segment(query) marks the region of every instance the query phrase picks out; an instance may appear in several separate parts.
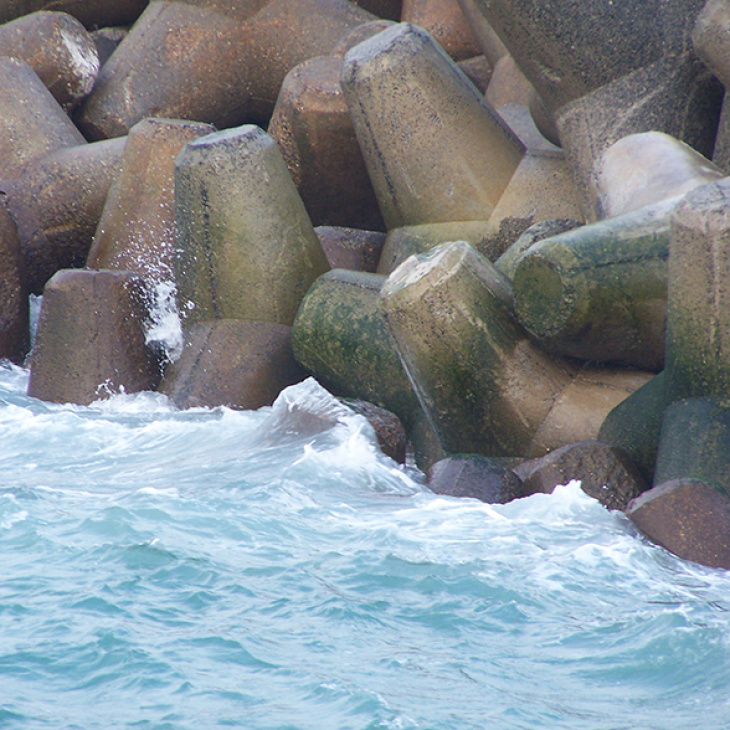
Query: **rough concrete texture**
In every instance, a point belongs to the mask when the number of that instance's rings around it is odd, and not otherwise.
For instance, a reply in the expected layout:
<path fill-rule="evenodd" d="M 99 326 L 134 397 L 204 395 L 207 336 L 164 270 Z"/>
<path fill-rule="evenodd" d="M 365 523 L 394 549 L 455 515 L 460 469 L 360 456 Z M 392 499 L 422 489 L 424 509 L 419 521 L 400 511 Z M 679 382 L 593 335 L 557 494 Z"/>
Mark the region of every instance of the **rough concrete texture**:
<path fill-rule="evenodd" d="M 580 480 L 583 491 L 603 504 L 606 508 L 614 510 L 625 510 L 629 502 L 647 489 L 647 484 L 627 453 L 619 448 L 594 440 L 590 440 L 566 445 L 541 457 L 529 460 L 515 467 L 515 473 L 524 481 L 524 494 L 543 493 L 552 493 L 556 486 L 565 484 L 574 479 Z"/>
<path fill-rule="evenodd" d="M 420 412 L 420 407 L 398 356 L 394 343 L 378 305 L 380 292 L 385 276 L 337 269 L 322 275 L 312 286 L 301 304 L 293 327 L 292 342 L 296 359 L 325 386 L 336 394 L 369 401 L 394 412 L 402 419 L 406 428 L 410 429 Z"/>
<path fill-rule="evenodd" d="M 343 36 L 332 51 L 330 55 L 343 57 L 351 48 L 396 24 L 393 20 L 377 19 L 357 26 L 352 30 Z"/>
<path fill-rule="evenodd" d="M 68 111 L 90 93 L 100 68 L 98 53 L 93 39 L 80 22 L 68 14 L 59 12 L 36 12 L 0 26 L 0 56 L 10 56 L 28 63 L 61 106 Z"/>
<path fill-rule="evenodd" d="M 19 178 L 0 184 L 8 207 L 15 220 L 25 262 L 28 288 L 31 293 L 39 295 L 47 281 L 60 269 L 80 267 L 86 260 L 112 183 L 121 168 L 121 157 L 127 138 L 116 138 L 99 142 L 71 147 L 49 154 L 29 165 Z"/>
<path fill-rule="evenodd" d="M 559 235 L 582 225 L 580 221 L 568 219 L 549 219 L 530 225 L 494 263 L 496 268 L 512 281 L 518 264 L 529 249 L 538 242 L 544 239 Z"/>
<path fill-rule="evenodd" d="M 528 228 L 536 222 L 558 218 L 583 220 L 582 208 L 577 189 L 561 152 L 529 150 L 518 166 L 490 216 L 490 222 L 498 233 L 494 244 L 501 254 Z"/>
<path fill-rule="evenodd" d="M 713 485 L 730 497 L 730 403 L 724 398 L 711 397 L 682 399 L 667 406 L 663 415 L 654 480 L 655 485 L 682 478 L 694 478 Z"/>
<path fill-rule="evenodd" d="M 722 178 L 724 174 L 717 166 L 686 144 L 664 133 L 652 131 L 627 136 L 610 146 L 596 163 L 593 178 L 596 195 L 596 216 L 600 219 L 616 217 L 668 199 L 683 196 L 695 188 Z"/>
<path fill-rule="evenodd" d="M 691 38 L 695 50 L 700 57 L 712 70 L 726 88 L 730 85 L 730 9 L 724 0 L 707 0 L 692 29 Z"/>
<path fill-rule="evenodd" d="M 377 271 L 386 275 L 391 273 L 410 256 L 426 253 L 438 245 L 452 241 L 466 241 L 481 254 L 490 260 L 497 258 L 501 253 L 499 233 L 489 221 L 460 221 L 458 222 L 436 223 L 400 227 L 389 231 L 381 255 Z"/>
<path fill-rule="evenodd" d="M 322 56 L 307 61 L 291 70 L 284 79 L 267 131 L 277 142 L 313 225 L 343 226 L 384 231 L 385 227 L 339 82 L 343 58 L 336 56 Z"/>
<path fill-rule="evenodd" d="M 498 503 L 503 504 L 525 495 L 521 479 L 513 471 L 486 457 L 476 454 L 457 454 L 438 461 L 431 466 L 427 475 L 427 485 L 433 492 L 454 497 L 474 498 L 486 503 Z"/>
<path fill-rule="evenodd" d="M 598 440 L 617 446 L 627 452 L 642 474 L 648 484 L 654 483 L 654 474 L 663 414 L 668 402 L 664 386 L 664 371 L 652 378 L 623 400 L 609 412 L 602 424 L 598 433 Z"/>
<path fill-rule="evenodd" d="M 588 364 L 582 367 L 557 397 L 551 409 L 535 433 L 529 446 L 523 454 L 527 456 L 539 456 L 570 443 L 596 439 L 607 416 L 622 402 L 637 390 L 651 380 L 653 374 L 636 370 L 599 367 Z"/>
<path fill-rule="evenodd" d="M 97 84 L 80 111 L 78 123 L 86 135 L 94 139 L 125 135 L 134 124 L 148 116 L 189 119 L 215 124 L 219 129 L 251 121 L 264 122 L 270 115 L 284 77 L 290 69 L 309 58 L 329 53 L 344 33 L 374 17 L 344 0 L 301 0 L 295 4 L 287 0 L 246 0 L 236 4 L 219 0 L 192 4 L 175 0 L 153 0 L 101 71 Z"/>
<path fill-rule="evenodd" d="M 403 0 L 401 20 L 418 26 L 428 31 L 441 46 L 456 62 L 477 55 L 481 52 L 471 30 L 468 20 L 461 9 L 457 0 Z"/>
<path fill-rule="evenodd" d="M 216 320 L 196 324 L 185 333 L 185 344 L 180 358 L 167 367 L 158 391 L 167 395 L 179 408 L 224 406 L 240 409 L 255 409 L 272 404 L 282 389 L 304 379 L 307 375 L 294 359 L 291 349 L 291 328 L 277 323 L 234 320 Z"/>
<path fill-rule="evenodd" d="M 671 399 L 715 394 L 723 396 L 730 392 L 730 178 L 691 191 L 675 209 L 671 220 L 666 347 L 666 377 Z"/>
<path fill-rule="evenodd" d="M 211 125 L 183 121 L 149 118 L 138 123 L 130 130 L 121 158 L 121 169 L 112 184 L 86 262 L 88 268 L 125 270 L 134 272 L 150 283 L 173 280 L 175 243 L 174 226 L 174 169 L 176 157 L 188 142 L 216 131 Z"/>
<path fill-rule="evenodd" d="M 638 69 L 649 65 L 666 56 L 677 56 L 687 51 L 689 30 L 706 0 L 633 0 L 621 3 L 577 3 L 572 0 L 543 0 L 539 3 L 529 0 L 471 0 L 499 35 L 522 69 L 551 109 L 555 109 Z"/>
<path fill-rule="evenodd" d="M 468 21 L 475 40 L 482 53 L 486 56 L 491 66 L 495 66 L 499 59 L 508 53 L 507 48 L 487 20 L 474 0 L 458 0 L 463 13 Z"/>
<path fill-rule="evenodd" d="M 0 179 L 5 180 L 16 177 L 23 173 L 28 165 L 54 151 L 83 144 L 85 140 L 37 75 L 26 63 L 12 58 L 2 57 L 0 61 Z"/>
<path fill-rule="evenodd" d="M 532 345 L 514 316 L 509 281 L 466 242 L 452 242 L 437 247 L 427 254 L 410 258 L 390 275 L 381 292 L 381 307 L 413 386 L 446 451 L 452 453 L 480 453 L 487 456 L 518 455 L 525 454 L 537 430 L 551 409 L 557 396 L 570 382 L 573 372 L 570 366 L 552 358 Z"/>
<path fill-rule="evenodd" d="M 375 273 L 386 238 L 383 232 L 363 230 L 346 227 L 320 226 L 315 231 L 332 269 L 340 268 Z"/>
<path fill-rule="evenodd" d="M 676 202 L 670 200 L 621 216 L 571 230 L 536 243 L 519 259 L 514 272 L 515 309 L 522 325 L 546 348 L 563 355 L 606 362 L 620 362 L 651 370 L 661 370 L 664 359 L 670 220 Z"/>
<path fill-rule="evenodd" d="M 627 135 L 655 130 L 666 133 L 688 144 L 706 157 L 711 157 L 722 99 L 722 86 L 695 56 L 681 54 L 678 61 L 674 58 L 663 59 L 650 66 L 642 68 L 566 105 L 555 112 L 556 125 L 563 148 L 579 189 L 585 192 L 584 206 L 588 219 L 595 220 L 596 199 L 591 183 L 593 168 L 603 152 L 614 143 Z M 648 95 L 646 89 L 653 89 Z"/>
<path fill-rule="evenodd" d="M 679 479 L 663 483 L 642 494 L 629 505 L 627 515 L 648 538 L 681 558 L 712 567 L 730 569 L 730 499 L 711 485 L 697 479 Z"/>
<path fill-rule="evenodd" d="M 458 62 L 457 65 L 477 89 L 482 94 L 486 93 L 487 88 L 492 77 L 493 69 L 485 55 L 481 54 Z"/>
<path fill-rule="evenodd" d="M 350 50 L 345 56 L 341 83 L 379 204 L 388 230 L 406 225 L 465 220 L 485 220 L 489 216 L 523 156 L 523 146 L 490 107 L 484 103 L 476 89 L 427 32 L 407 23 L 402 23 L 376 35 Z"/>
<path fill-rule="evenodd" d="M 46 286 L 31 363 L 28 394 L 47 401 L 68 402 L 87 405 L 93 401 L 121 391 L 132 392 L 155 389 L 160 379 L 159 363 L 145 344 L 145 326 L 147 307 L 143 284 L 139 278 L 128 272 L 63 270 L 56 273 Z"/>
<path fill-rule="evenodd" d="M 147 5 L 148 0 L 115 0 L 111 2 L 107 0 L 0 0 L 0 24 L 36 11 L 49 10 L 65 12 L 75 17 L 87 28 L 132 24 L 137 19 Z"/>
<path fill-rule="evenodd" d="M 22 362 L 28 348 L 28 292 L 24 272 L 24 264 L 21 247 L 17 235 L 15 225 L 4 203 L 0 203 L 0 304 L 0 359 L 7 358 L 17 363 Z"/>
<path fill-rule="evenodd" d="M 178 157 L 175 168 L 175 219 L 178 253 L 175 263 L 180 303 L 189 323 L 212 319 L 246 319 L 291 325 L 300 303 L 313 281 L 330 267 L 275 141 L 258 127 L 246 126 L 215 133 L 189 143 Z"/>
<path fill-rule="evenodd" d="M 508 104 L 517 104 L 523 106 L 528 106 L 530 95 L 534 90 L 532 86 L 520 70 L 512 56 L 506 54 L 499 59 L 493 68 L 489 85 L 486 90 L 485 95 L 486 100 L 496 111 Z"/>

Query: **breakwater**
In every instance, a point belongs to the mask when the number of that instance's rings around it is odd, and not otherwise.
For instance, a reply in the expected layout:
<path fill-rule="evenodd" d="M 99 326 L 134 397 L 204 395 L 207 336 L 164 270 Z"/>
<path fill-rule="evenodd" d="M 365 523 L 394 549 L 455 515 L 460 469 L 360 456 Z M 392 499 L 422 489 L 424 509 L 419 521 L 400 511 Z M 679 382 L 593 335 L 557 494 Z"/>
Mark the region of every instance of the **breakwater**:
<path fill-rule="evenodd" d="M 310 375 L 369 418 L 392 455 L 410 450 L 433 491 L 503 504 L 578 478 L 584 490 L 609 509 L 624 510 L 648 537 L 685 559 L 730 568 L 730 482 L 727 335 L 727 159 L 722 96 L 727 71 L 728 13 L 722 3 L 681 0 L 622 8 L 549 2 L 370 3 L 324 0 L 248 2 L 157 1 L 123 4 L 109 18 L 97 3 L 68 13 L 9 5 L 0 33 L 0 123 L 2 356 L 21 362 L 29 355 L 28 296 L 44 296 L 35 343 L 29 358 L 28 395 L 47 401 L 85 405 L 116 392 L 160 391 L 180 408 L 225 406 L 249 410 L 269 406 L 284 389 Z M 181 325 L 171 338 L 160 325 L 171 317 Z"/>

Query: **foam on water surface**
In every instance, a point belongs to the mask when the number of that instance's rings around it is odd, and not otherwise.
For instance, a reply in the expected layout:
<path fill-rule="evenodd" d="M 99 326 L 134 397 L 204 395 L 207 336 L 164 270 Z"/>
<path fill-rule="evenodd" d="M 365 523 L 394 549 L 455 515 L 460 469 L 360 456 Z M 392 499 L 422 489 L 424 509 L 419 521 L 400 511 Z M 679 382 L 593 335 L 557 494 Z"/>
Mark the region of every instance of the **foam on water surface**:
<path fill-rule="evenodd" d="M 643 539 L 622 514 L 607 511 L 573 484 L 501 506 L 431 494 L 420 476 L 379 453 L 371 427 L 310 379 L 285 391 L 274 406 L 250 413 L 218 408 L 180 411 L 156 393 L 118 395 L 85 407 L 44 403 L 24 396 L 26 372 L 7 365 L 0 372 L 0 726 L 24 728 L 204 727 L 285 728 L 685 728 L 699 720 L 707 727 L 724 727 L 728 716 L 730 672 L 730 577 L 724 572 L 683 562 Z"/>

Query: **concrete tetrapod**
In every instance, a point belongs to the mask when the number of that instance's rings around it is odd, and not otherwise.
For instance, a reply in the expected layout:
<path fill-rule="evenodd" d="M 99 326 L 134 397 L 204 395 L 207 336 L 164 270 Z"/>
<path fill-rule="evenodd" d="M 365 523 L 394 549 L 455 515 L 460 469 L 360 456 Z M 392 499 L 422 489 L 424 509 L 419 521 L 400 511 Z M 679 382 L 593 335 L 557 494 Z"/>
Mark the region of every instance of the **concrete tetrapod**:
<path fill-rule="evenodd" d="M 329 269 L 328 262 L 276 144 L 263 130 L 252 125 L 218 132 L 188 143 L 178 157 L 175 166 L 176 277 L 181 307 L 189 323 L 213 319 L 246 319 L 291 325 L 301 301 L 314 280 Z"/>
<path fill-rule="evenodd" d="M 628 134 L 653 130 L 667 132 L 708 155 L 712 148 L 721 95 L 719 84 L 691 50 L 689 34 L 705 0 L 633 0 L 620 3 L 578 3 L 571 0 L 473 0 L 475 4 L 499 36 L 555 117 L 560 139 L 585 201 L 587 217 L 593 220 L 595 199 L 590 185 L 594 162 L 607 147 Z"/>
<path fill-rule="evenodd" d="M 539 241 L 520 258 L 514 273 L 515 309 L 522 325 L 546 348 L 564 355 L 590 360 L 619 362 L 657 371 L 663 365 L 667 291 L 667 260 L 669 253 L 670 217 L 677 200 L 670 200 L 622 216 L 591 224 Z"/>
<path fill-rule="evenodd" d="M 0 26 L 0 56 L 10 56 L 28 63 L 61 106 L 68 111 L 91 92 L 100 67 L 98 53 L 93 39 L 80 22 L 67 13 L 46 11 L 28 15 Z"/>
<path fill-rule="evenodd" d="M 426 31 L 405 22 L 385 30 L 351 49 L 345 56 L 341 83 L 372 183 L 388 230 L 407 225 L 453 221 L 485 220 L 489 217 L 523 156 L 524 147 L 456 65 Z"/>
<path fill-rule="evenodd" d="M 130 272 L 116 271 L 62 270 L 54 275 L 45 288 L 36 341 L 32 356 L 28 392 L 30 396 L 53 402 L 69 402 L 86 405 L 97 399 L 122 391 L 133 392 L 156 389 L 161 374 L 158 360 L 145 343 L 145 323 L 148 315 L 146 294 L 143 282 Z"/>
<path fill-rule="evenodd" d="M 45 156 L 28 166 L 20 177 L 0 184 L 6 203 L 15 221 L 24 258 L 29 293 L 40 295 L 46 283 L 57 270 L 84 266 L 112 183 L 121 168 L 121 156 L 127 139 L 122 137 L 63 149 Z"/>
<path fill-rule="evenodd" d="M 452 242 L 437 247 L 427 254 L 409 258 L 389 276 L 381 292 L 381 307 L 409 378 L 447 453 L 476 453 L 488 456 L 518 456 L 528 454 L 533 438 L 550 411 L 557 397 L 571 381 L 573 370 L 532 345 L 514 316 L 509 281 L 466 242 Z"/>
<path fill-rule="evenodd" d="M 296 360 L 335 394 L 369 401 L 394 413 L 400 418 L 414 447 L 416 462 L 424 470 L 443 453 L 411 386 L 379 306 L 379 296 L 385 277 L 374 274 L 335 269 L 319 277 L 310 289 L 299 308 L 292 330 L 292 346 Z"/>
<path fill-rule="evenodd" d="M 110 189 L 86 262 L 90 269 L 120 269 L 134 272 L 152 284 L 174 279 L 174 171 L 175 159 L 186 143 L 215 131 L 211 125 L 186 121 L 151 118 L 140 121 L 130 131 L 121 158 L 121 168 Z"/>
<path fill-rule="evenodd" d="M 29 65 L 13 58 L 0 57 L 0 181 L 16 177 L 23 173 L 28 165 L 50 153 L 65 148 L 84 144 L 85 140 L 64 111 Z"/>
<path fill-rule="evenodd" d="M 79 112 L 78 123 L 86 135 L 93 139 L 125 135 L 134 124 L 149 116 L 189 119 L 212 123 L 221 128 L 267 119 L 273 108 L 281 84 L 288 70 L 307 59 L 330 52 L 343 34 L 374 17 L 344 0 L 244 0 L 234 3 L 227 0 L 197 0 L 193 3 L 176 0 L 152 0 L 100 73 L 97 84 Z"/>
<path fill-rule="evenodd" d="M 276 140 L 314 226 L 343 226 L 383 231 L 384 225 L 339 82 L 342 60 L 339 56 L 325 56 L 308 60 L 292 69 L 284 79 L 267 132 Z"/>
<path fill-rule="evenodd" d="M 29 303 L 24 271 L 24 265 L 21 248 L 16 231 L 16 227 L 4 203 L 0 203 L 0 360 L 5 358 L 21 363 L 27 352 L 28 346 Z"/>
<path fill-rule="evenodd" d="M 668 298 L 666 352 L 666 384 L 670 401 L 687 397 L 713 395 L 724 397 L 730 392 L 730 177 L 717 182 L 708 184 L 689 193 L 676 208 L 671 219 L 671 235 L 668 277 Z"/>

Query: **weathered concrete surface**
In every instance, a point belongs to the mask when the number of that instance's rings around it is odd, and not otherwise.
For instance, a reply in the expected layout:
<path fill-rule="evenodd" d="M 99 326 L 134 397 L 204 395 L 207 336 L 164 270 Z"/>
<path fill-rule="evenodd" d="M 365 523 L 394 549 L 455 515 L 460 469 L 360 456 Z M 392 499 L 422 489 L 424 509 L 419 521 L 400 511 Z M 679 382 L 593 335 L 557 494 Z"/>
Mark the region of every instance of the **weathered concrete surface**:
<path fill-rule="evenodd" d="M 730 498 L 730 405 L 726 394 L 723 398 L 711 397 L 691 398 L 675 401 L 664 409 L 654 479 L 655 485 L 678 479 L 691 478 L 712 484 Z"/>
<path fill-rule="evenodd" d="M 648 484 L 654 483 L 654 474 L 663 414 L 669 402 L 664 385 L 665 376 L 663 371 L 654 377 L 617 405 L 605 418 L 598 433 L 598 440 L 614 445 L 626 451 L 637 466 Z"/>
<path fill-rule="evenodd" d="M 414 24 L 428 31 L 441 46 L 456 62 L 477 55 L 481 52 L 476 42 L 468 20 L 461 9 L 457 0 L 404 0 L 400 20 Z"/>
<path fill-rule="evenodd" d="M 580 480 L 583 491 L 600 502 L 608 509 L 625 510 L 629 502 L 647 489 L 647 484 L 627 453 L 614 446 L 593 440 L 570 444 L 555 450 L 542 457 L 529 460 L 515 467 L 515 473 L 524 481 L 524 494 L 543 493 L 552 493 L 556 486 L 566 484 L 573 479 Z"/>
<path fill-rule="evenodd" d="M 457 454 L 438 461 L 429 468 L 427 478 L 427 485 L 433 492 L 454 497 L 474 498 L 486 503 L 498 503 L 503 504 L 526 495 L 521 479 L 515 472 L 486 457 L 476 454 Z"/>
<path fill-rule="evenodd" d="M 381 307 L 411 382 L 446 451 L 450 453 L 480 453 L 487 456 L 522 455 L 526 453 L 536 432 L 550 411 L 558 395 L 570 382 L 574 371 L 570 366 L 551 357 L 532 345 L 514 315 L 509 281 L 465 242 L 453 242 L 435 248 L 428 254 L 410 258 L 390 275 L 381 292 Z"/>
<path fill-rule="evenodd" d="M 0 359 L 7 358 L 17 363 L 21 363 L 28 349 L 28 319 L 29 315 L 28 296 L 22 251 L 18 238 L 15 225 L 4 203 L 0 203 Z"/>
<path fill-rule="evenodd" d="M 276 141 L 314 226 L 341 226 L 384 231 L 385 227 L 356 136 L 339 81 L 343 58 L 336 56 L 323 56 L 308 60 L 291 70 L 284 79 L 267 131 Z"/>
<path fill-rule="evenodd" d="M 341 83 L 379 204 L 388 230 L 406 225 L 452 221 L 485 220 L 492 212 L 524 153 L 522 145 L 448 56 L 425 31 L 407 23 L 402 23 L 374 36 L 350 50 L 345 56 Z"/>
<path fill-rule="evenodd" d="M 185 344 L 180 358 L 167 367 L 158 391 L 167 395 L 179 408 L 226 406 L 239 409 L 255 409 L 272 404 L 282 389 L 304 379 L 307 373 L 295 362 L 291 349 L 291 328 L 277 323 L 234 320 L 216 320 L 196 324 L 185 333 Z"/>
<path fill-rule="evenodd" d="M 80 22 L 70 15 L 60 12 L 36 12 L 0 26 L 0 56 L 10 56 L 28 63 L 61 106 L 67 110 L 71 109 L 90 93 L 100 68 L 98 53 L 93 39 Z"/>
<path fill-rule="evenodd" d="M 119 47 L 102 69 L 97 84 L 78 114 L 78 123 L 88 137 L 94 139 L 125 135 L 134 124 L 149 116 L 196 120 L 224 128 L 250 121 L 264 122 L 270 115 L 284 77 L 290 69 L 309 58 L 329 53 L 344 33 L 373 18 L 370 14 L 343 0 L 268 0 L 246 0 L 233 4 L 224 0 L 190 3 L 174 0 L 152 0 Z"/>
<path fill-rule="evenodd" d="M 340 268 L 375 273 L 377 268 L 386 239 L 386 235 L 382 232 L 356 229 L 347 227 L 320 226 L 315 228 L 315 232 L 332 269 Z"/>
<path fill-rule="evenodd" d="M 490 221 L 458 221 L 453 222 L 424 224 L 397 228 L 388 232 L 377 269 L 378 273 L 387 275 L 391 273 L 410 256 L 426 253 L 437 246 L 452 241 L 465 241 L 471 245 L 481 254 L 490 260 L 497 258 L 502 253 L 502 240 Z"/>
<path fill-rule="evenodd" d="M 150 118 L 141 121 L 130 130 L 121 158 L 121 168 L 110 188 L 86 263 L 89 268 L 126 270 L 134 272 L 150 283 L 173 280 L 175 243 L 174 217 L 175 203 L 174 176 L 176 157 L 187 143 L 215 131 L 211 125 L 177 120 Z"/>
<path fill-rule="evenodd" d="M 675 209 L 671 221 L 666 349 L 666 384 L 672 400 L 685 397 L 712 395 L 726 396 L 730 391 L 730 178 L 691 191 Z"/>
<path fill-rule="evenodd" d="M 86 260 L 112 183 L 121 169 L 121 158 L 127 138 L 115 139 L 65 148 L 45 156 L 29 165 L 20 177 L 0 184 L 8 207 L 15 221 L 25 262 L 28 290 L 34 294 L 41 294 L 45 283 L 60 269 L 81 267 Z"/>
<path fill-rule="evenodd" d="M 50 153 L 58 150 L 83 144 L 85 140 L 37 75 L 26 63 L 12 58 L 0 57 L 0 181 L 17 177 L 23 173 L 28 165 Z"/>
<path fill-rule="evenodd" d="M 160 379 L 159 363 L 146 345 L 144 327 L 147 316 L 147 305 L 143 282 L 130 272 L 63 270 L 56 273 L 45 287 L 35 346 L 32 355 L 28 392 L 30 396 L 53 402 L 69 402 L 86 405 L 97 399 L 122 391 L 131 392 L 154 390 Z"/>
<path fill-rule="evenodd" d="M 598 160 L 594 169 L 593 179 L 596 193 L 596 213 L 599 219 L 616 217 L 669 199 L 683 196 L 695 188 L 722 178 L 724 174 L 717 166 L 686 144 L 664 133 L 652 131 L 639 134 L 628 135 L 609 147 Z"/>
<path fill-rule="evenodd" d="M 619 362 L 650 370 L 660 370 L 664 360 L 670 221 L 676 203 L 670 200 L 614 218 L 581 227 L 540 241 L 524 253 L 515 267 L 514 276 L 515 309 L 522 325 L 546 348 L 563 355 L 598 361 Z"/>
<path fill-rule="evenodd" d="M 215 133 L 187 144 L 177 159 L 175 169 L 175 219 L 178 253 L 175 263 L 180 305 L 189 323 L 213 319 L 245 319 L 291 325 L 300 303 L 313 281 L 330 267 L 275 141 L 258 127 L 246 126 Z"/>
<path fill-rule="evenodd" d="M 648 538 L 681 558 L 712 567 L 730 569 L 730 499 L 711 485 L 697 479 L 678 479 L 661 484 L 641 495 L 628 506 L 627 515 Z"/>
<path fill-rule="evenodd" d="M 374 430 L 382 452 L 398 463 L 405 463 L 407 452 L 407 439 L 406 432 L 401 420 L 397 415 L 386 409 L 364 400 L 344 398 L 341 401 L 354 411 L 366 418 Z"/>

